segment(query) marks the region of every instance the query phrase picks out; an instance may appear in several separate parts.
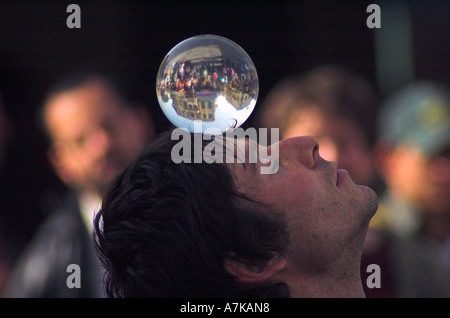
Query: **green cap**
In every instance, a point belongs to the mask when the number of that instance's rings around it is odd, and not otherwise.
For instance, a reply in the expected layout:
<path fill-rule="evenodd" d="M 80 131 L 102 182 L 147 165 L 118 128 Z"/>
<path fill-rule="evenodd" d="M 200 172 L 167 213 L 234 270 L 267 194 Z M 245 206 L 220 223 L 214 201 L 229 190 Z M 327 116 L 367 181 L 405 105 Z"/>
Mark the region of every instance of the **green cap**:
<path fill-rule="evenodd" d="M 380 138 L 384 138 L 394 144 L 402 144 L 407 143 L 416 145 L 429 157 L 434 157 L 450 146 L 450 97 L 448 88 L 439 85 L 431 82 L 416 82 L 400 90 L 387 100 L 381 107 L 378 119 L 378 133 Z"/>

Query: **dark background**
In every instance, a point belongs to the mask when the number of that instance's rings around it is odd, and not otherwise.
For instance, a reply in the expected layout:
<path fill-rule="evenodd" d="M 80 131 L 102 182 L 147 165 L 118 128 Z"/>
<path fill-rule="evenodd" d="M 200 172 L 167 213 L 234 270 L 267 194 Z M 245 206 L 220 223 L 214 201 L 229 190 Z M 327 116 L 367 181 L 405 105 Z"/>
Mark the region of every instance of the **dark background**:
<path fill-rule="evenodd" d="M 32 235 L 36 227 L 49 212 L 50 195 L 62 191 L 63 187 L 53 174 L 47 163 L 45 154 L 46 140 L 36 124 L 36 114 L 47 88 L 60 76 L 73 69 L 90 67 L 114 73 L 121 79 L 130 98 L 145 103 L 157 118 L 159 128 L 163 129 L 167 123 L 158 106 L 155 91 L 155 77 L 161 61 L 170 49 L 185 38 L 200 34 L 215 34 L 227 37 L 242 46 L 252 58 L 257 69 L 260 81 L 259 102 L 263 100 L 272 86 L 283 77 L 308 70 L 320 64 L 333 63 L 348 67 L 364 76 L 378 88 L 384 79 L 378 76 L 375 34 L 381 30 L 366 27 L 367 7 L 372 2 L 380 5 L 382 30 L 387 30 L 383 19 L 393 1 L 205 1 L 74 1 L 3 1 L 0 5 L 0 89 L 7 112 L 13 121 L 14 132 L 9 146 L 7 160 L 0 175 L 0 199 L 5 201 L 0 221 L 8 239 L 14 239 L 18 251 Z M 450 1 L 395 1 L 409 10 L 411 26 L 414 78 L 424 78 L 449 83 L 450 79 Z M 75 3 L 81 7 L 81 29 L 70 29 L 66 27 L 67 5 Z M 401 35 L 395 45 L 403 45 Z M 396 56 L 395 60 L 402 61 L 402 56 Z M 245 125 L 252 125 L 251 117 Z"/>

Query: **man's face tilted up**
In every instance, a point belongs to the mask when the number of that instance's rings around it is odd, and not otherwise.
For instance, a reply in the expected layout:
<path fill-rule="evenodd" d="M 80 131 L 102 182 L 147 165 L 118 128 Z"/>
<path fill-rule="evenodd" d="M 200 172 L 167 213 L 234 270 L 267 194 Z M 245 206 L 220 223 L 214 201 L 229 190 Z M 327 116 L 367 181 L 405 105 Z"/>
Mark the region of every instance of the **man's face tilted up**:
<path fill-rule="evenodd" d="M 285 267 L 278 273 L 280 279 L 287 282 L 292 281 L 292 277 L 296 277 L 301 281 L 301 276 L 327 275 L 334 276 L 337 285 L 340 277 L 355 275 L 355 281 L 360 281 L 359 272 L 361 253 L 369 222 L 377 208 L 377 197 L 373 190 L 365 186 L 355 184 L 346 170 L 337 168 L 335 163 L 324 160 L 319 154 L 319 144 L 315 139 L 308 137 L 295 137 L 279 141 L 279 170 L 274 174 L 260 174 L 259 164 L 232 164 L 230 169 L 234 172 L 235 182 L 238 190 L 252 198 L 267 205 L 270 211 L 280 212 L 287 220 L 290 240 L 285 255 Z M 296 285 L 290 284 L 291 292 L 295 298 Z M 305 285 L 297 287 L 306 292 Z"/>

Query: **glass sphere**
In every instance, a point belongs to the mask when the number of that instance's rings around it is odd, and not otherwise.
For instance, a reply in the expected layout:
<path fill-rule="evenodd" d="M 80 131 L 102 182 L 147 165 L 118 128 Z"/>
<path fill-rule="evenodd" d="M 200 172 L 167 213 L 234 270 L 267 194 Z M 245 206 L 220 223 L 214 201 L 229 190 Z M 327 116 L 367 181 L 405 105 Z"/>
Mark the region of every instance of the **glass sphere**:
<path fill-rule="evenodd" d="M 174 126 L 184 128 L 193 133 L 208 133 L 214 135 L 221 134 L 239 127 L 248 119 L 255 107 L 259 91 L 259 83 L 256 69 L 250 57 L 239 45 L 226 38 L 213 35 L 201 35 L 184 40 L 174 47 L 165 57 L 162 62 L 157 75 L 156 89 L 158 101 L 164 114 Z"/>

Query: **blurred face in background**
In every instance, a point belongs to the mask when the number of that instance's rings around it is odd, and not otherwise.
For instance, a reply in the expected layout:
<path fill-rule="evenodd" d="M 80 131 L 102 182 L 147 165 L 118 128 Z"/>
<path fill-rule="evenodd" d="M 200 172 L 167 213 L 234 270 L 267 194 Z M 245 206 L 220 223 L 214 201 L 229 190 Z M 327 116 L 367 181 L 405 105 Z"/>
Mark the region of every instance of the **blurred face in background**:
<path fill-rule="evenodd" d="M 297 136 L 311 136 L 318 140 L 320 147 L 321 156 L 326 160 L 336 162 L 338 168 L 344 168 L 348 170 L 356 184 L 370 184 L 375 171 L 370 148 L 359 125 L 358 125 L 351 120 L 342 116 L 332 116 L 324 114 L 321 110 L 311 106 L 294 112 L 290 118 L 289 122 L 281 138 L 287 138 Z"/>
<path fill-rule="evenodd" d="M 450 213 L 450 149 L 448 148 L 432 158 L 427 157 L 418 147 L 410 144 L 402 144 L 388 150 L 384 150 L 380 158 L 382 174 L 393 195 L 401 199 L 414 205 L 424 212 L 435 214 Z"/>
<path fill-rule="evenodd" d="M 81 87 L 58 94 L 47 100 L 44 116 L 47 128 L 52 141 L 52 145 L 49 152 L 49 158 L 56 172 L 63 182 L 70 187 L 82 191 L 95 192 L 101 196 L 113 178 L 132 161 L 148 142 L 154 133 L 150 118 L 146 113 L 129 108 L 105 85 L 100 81 L 91 81 Z"/>

